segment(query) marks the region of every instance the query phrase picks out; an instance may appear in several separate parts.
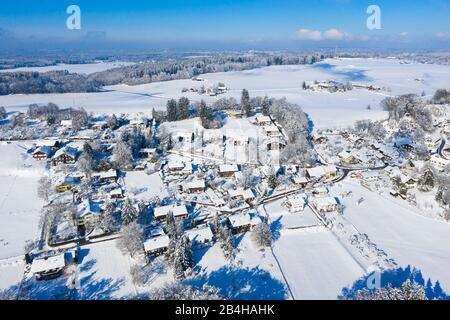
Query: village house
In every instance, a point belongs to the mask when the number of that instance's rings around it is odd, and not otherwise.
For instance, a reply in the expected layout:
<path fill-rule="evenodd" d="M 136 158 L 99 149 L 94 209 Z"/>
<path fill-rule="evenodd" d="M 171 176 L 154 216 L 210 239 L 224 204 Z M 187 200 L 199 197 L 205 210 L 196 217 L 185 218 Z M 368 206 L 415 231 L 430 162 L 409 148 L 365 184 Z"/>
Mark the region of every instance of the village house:
<path fill-rule="evenodd" d="M 244 232 L 251 231 L 254 226 L 263 222 L 261 217 L 255 213 L 251 214 L 247 212 L 248 213 L 238 213 L 228 216 L 228 222 L 233 233 L 236 234 L 242 233 Z"/>
<path fill-rule="evenodd" d="M 51 147 L 46 146 L 42 146 L 34 150 L 32 154 L 33 158 L 37 160 L 46 160 L 50 158 L 51 158 L 52 152 L 53 154 Z"/>
<path fill-rule="evenodd" d="M 120 199 L 124 198 L 123 191 L 120 187 L 118 187 L 113 189 L 109 192 L 110 199 Z"/>
<path fill-rule="evenodd" d="M 266 136 L 269 137 L 276 137 L 280 136 L 280 132 L 278 127 L 274 125 L 269 125 L 271 126 L 267 126 L 263 127 L 263 130 Z"/>
<path fill-rule="evenodd" d="M 221 177 L 225 177 L 229 178 L 234 176 L 235 173 L 239 171 L 239 169 L 237 165 L 232 165 L 224 164 L 219 166 L 219 174 Z"/>
<path fill-rule="evenodd" d="M 430 159 L 430 163 L 434 166 L 439 170 L 443 170 L 446 166 L 450 165 L 450 160 L 445 159 L 440 157 L 437 155 L 432 155 Z"/>
<path fill-rule="evenodd" d="M 36 276 L 37 279 L 42 280 L 52 279 L 57 277 L 62 274 L 66 266 L 66 262 L 64 253 L 57 254 L 38 258 L 35 258 L 32 262 L 30 270 L 32 274 Z"/>
<path fill-rule="evenodd" d="M 258 126 L 264 127 L 266 126 L 270 126 L 272 124 L 272 120 L 270 116 L 267 116 L 259 115 L 254 118 L 254 124 Z"/>
<path fill-rule="evenodd" d="M 204 192 L 206 187 L 205 181 L 203 180 L 197 180 L 197 179 L 190 182 L 186 183 L 185 190 L 190 193 L 197 193 Z"/>
<path fill-rule="evenodd" d="M 358 162 L 358 161 L 350 152 L 346 151 L 341 151 L 338 155 L 339 158 L 342 164 L 346 165 L 357 164 Z"/>
<path fill-rule="evenodd" d="M 81 226 L 84 225 L 94 225 L 98 223 L 100 221 L 103 210 L 101 207 L 99 202 L 88 199 L 79 205 L 77 215 L 76 214 L 77 225 Z"/>
<path fill-rule="evenodd" d="M 109 183 L 116 182 L 118 178 L 117 171 L 116 169 L 109 169 L 111 170 L 100 172 L 94 173 L 92 176 L 93 178 L 98 180 L 102 182 L 107 182 Z"/>
<path fill-rule="evenodd" d="M 154 208 L 154 216 L 156 220 L 161 221 L 165 221 L 166 218 L 170 211 L 172 213 L 175 218 L 179 218 L 183 219 L 188 217 L 188 212 L 186 206 L 182 205 L 178 206 L 174 205 L 165 205 L 167 206 L 163 206 Z"/>
<path fill-rule="evenodd" d="M 163 234 L 164 235 L 159 235 L 151 237 L 144 242 L 144 251 L 147 256 L 157 256 L 162 254 L 166 251 L 168 247 L 170 242 L 170 238 L 167 235 Z"/>
<path fill-rule="evenodd" d="M 252 190 L 250 189 L 236 188 L 238 189 L 234 189 L 228 190 L 229 195 L 232 200 L 240 200 L 248 202 L 254 201 L 255 197 L 255 196 Z"/>
<path fill-rule="evenodd" d="M 296 184 L 302 186 L 300 187 L 304 188 L 308 185 L 309 181 L 305 176 L 302 176 L 296 175 L 292 177 L 292 181 Z"/>
<path fill-rule="evenodd" d="M 179 174 L 183 172 L 181 171 L 185 168 L 185 164 L 183 162 L 177 161 L 169 161 L 168 165 L 167 166 L 168 172 L 172 174 Z"/>
<path fill-rule="evenodd" d="M 64 129 L 67 130 L 71 130 L 73 125 L 73 124 L 72 120 L 61 120 L 60 126 Z"/>
<path fill-rule="evenodd" d="M 292 213 L 303 211 L 305 207 L 306 203 L 305 198 L 302 196 L 297 195 L 297 196 L 288 197 L 287 201 L 285 203 L 286 207 L 290 210 L 288 211 Z"/>
<path fill-rule="evenodd" d="M 327 142 L 327 139 L 325 135 L 317 134 L 319 133 L 314 133 L 312 137 L 312 139 L 313 143 L 318 144 L 323 144 Z"/>
<path fill-rule="evenodd" d="M 156 155 L 156 148 L 143 148 L 139 150 L 139 156 L 140 158 L 149 159 Z"/>
<path fill-rule="evenodd" d="M 314 195 L 322 197 L 323 196 L 327 196 L 328 194 L 328 189 L 325 187 L 318 187 L 314 189 L 313 192 Z"/>
<path fill-rule="evenodd" d="M 38 148 L 45 147 L 50 148 L 52 152 L 56 152 L 59 148 L 61 144 L 62 143 L 58 140 L 57 140 L 51 139 L 53 140 L 41 140 L 36 142 L 35 147 Z"/>
<path fill-rule="evenodd" d="M 211 189 L 208 189 L 204 192 L 216 207 L 221 207 L 227 204 L 226 203 L 225 201 L 224 201 L 222 196 L 217 195 L 215 191 Z"/>
<path fill-rule="evenodd" d="M 207 223 L 200 225 L 193 229 L 186 230 L 185 233 L 192 244 L 193 248 L 199 248 L 207 246 L 212 244 L 214 240 L 214 236 L 210 227 Z"/>
<path fill-rule="evenodd" d="M 57 165 L 62 163 L 65 164 L 74 164 L 76 161 L 80 152 L 77 148 L 67 146 L 61 149 L 60 149 L 56 152 L 52 158 L 52 161 L 53 165 Z"/>
<path fill-rule="evenodd" d="M 313 197 L 311 204 L 315 207 L 317 211 L 322 212 L 331 212 L 336 210 L 337 208 L 338 203 L 335 197 L 315 197 L 314 199 Z"/>

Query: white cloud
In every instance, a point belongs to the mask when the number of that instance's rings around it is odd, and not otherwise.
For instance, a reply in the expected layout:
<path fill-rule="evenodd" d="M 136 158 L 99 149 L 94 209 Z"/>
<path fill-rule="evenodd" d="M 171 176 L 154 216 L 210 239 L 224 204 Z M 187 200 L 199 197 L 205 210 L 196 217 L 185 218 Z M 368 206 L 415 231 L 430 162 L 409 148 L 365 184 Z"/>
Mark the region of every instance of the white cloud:
<path fill-rule="evenodd" d="M 350 33 L 342 31 L 333 28 L 324 31 L 307 29 L 301 29 L 296 32 L 296 38 L 300 40 L 320 41 L 327 40 L 336 40 L 334 41 L 348 40 L 352 39 L 352 35 Z"/>
<path fill-rule="evenodd" d="M 400 35 L 398 36 L 405 37 L 409 35 L 409 33 L 407 32 L 402 32 L 398 34 Z"/>

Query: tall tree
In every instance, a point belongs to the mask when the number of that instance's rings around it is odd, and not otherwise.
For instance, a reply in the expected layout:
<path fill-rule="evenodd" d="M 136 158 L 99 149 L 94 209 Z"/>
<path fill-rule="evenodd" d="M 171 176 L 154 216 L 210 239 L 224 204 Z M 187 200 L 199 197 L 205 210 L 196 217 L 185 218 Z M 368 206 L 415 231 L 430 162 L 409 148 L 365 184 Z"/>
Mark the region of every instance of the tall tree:
<path fill-rule="evenodd" d="M 250 98 L 248 90 L 244 89 L 242 90 L 241 101 L 241 109 L 245 117 L 249 117 L 251 115 Z"/>
<path fill-rule="evenodd" d="M 270 111 L 269 112 L 270 106 L 270 101 L 268 97 L 266 96 L 265 96 L 262 101 L 262 105 L 261 106 L 263 115 L 266 116 L 268 116 Z"/>
<path fill-rule="evenodd" d="M 128 197 L 125 202 L 124 206 L 122 210 L 122 220 L 125 225 L 127 225 L 135 221 L 138 215 L 138 211 L 137 210 L 130 199 Z"/>
<path fill-rule="evenodd" d="M 170 99 L 167 103 L 167 120 L 170 121 L 175 121 L 178 119 L 177 104 L 176 100 L 172 99 Z"/>
<path fill-rule="evenodd" d="M 190 103 L 188 98 L 184 97 L 181 97 L 178 102 L 178 120 L 183 120 L 189 118 L 189 107 Z"/>

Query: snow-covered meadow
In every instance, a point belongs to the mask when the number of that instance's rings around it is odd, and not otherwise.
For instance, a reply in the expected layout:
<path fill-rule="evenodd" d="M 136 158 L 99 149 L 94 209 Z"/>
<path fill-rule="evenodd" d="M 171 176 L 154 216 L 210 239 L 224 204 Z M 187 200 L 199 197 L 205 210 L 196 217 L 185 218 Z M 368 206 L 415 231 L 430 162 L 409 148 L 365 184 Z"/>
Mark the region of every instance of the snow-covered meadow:
<path fill-rule="evenodd" d="M 43 94 L 27 95 L 0 96 L 0 104 L 10 110 L 24 110 L 32 103 L 44 103 L 53 102 L 63 107 L 82 106 L 87 110 L 98 113 L 111 113 L 150 112 L 152 108 L 165 109 L 167 99 L 186 96 L 192 101 L 204 100 L 208 102 L 212 102 L 222 97 L 232 97 L 239 98 L 243 88 L 248 89 L 251 96 L 266 95 L 277 98 L 285 97 L 291 102 L 298 103 L 309 115 L 317 127 L 330 127 L 346 126 L 362 119 L 382 119 L 386 117 L 386 112 L 380 109 L 379 102 L 388 95 L 411 93 L 432 95 L 436 89 L 448 87 L 450 76 L 450 66 L 412 63 L 407 64 L 395 59 L 356 59 L 329 59 L 313 65 L 273 66 L 251 70 L 201 75 L 205 83 L 194 82 L 190 79 L 159 82 L 135 86 L 121 85 L 106 87 L 104 92 L 90 93 Z M 371 84 L 375 86 L 390 88 L 391 92 L 385 91 L 375 92 L 362 89 L 333 93 L 321 91 L 301 90 L 302 82 L 323 81 L 329 79 L 344 82 Z M 229 89 L 227 93 L 214 97 L 188 92 L 182 93 L 183 88 L 214 85 L 222 81 Z M 371 110 L 365 109 L 371 104 Z"/>
<path fill-rule="evenodd" d="M 135 64 L 130 62 L 109 62 L 99 61 L 95 63 L 83 64 L 58 64 L 49 66 L 39 67 L 24 67 L 9 69 L 4 69 L 0 70 L 0 73 L 9 72 L 39 72 L 41 73 L 53 71 L 61 71 L 66 70 L 71 73 L 86 74 L 90 74 L 105 71 L 114 68 L 116 68 Z"/>
<path fill-rule="evenodd" d="M 38 234 L 38 225 L 42 203 L 37 194 L 37 183 L 39 179 L 44 173 L 44 167 L 43 163 L 37 162 L 30 157 L 26 151 L 30 146 L 30 142 L 0 142 L 0 217 L 1 221 L 0 232 L 0 259 L 18 256 L 24 254 L 24 246 L 27 240 L 34 240 Z"/>

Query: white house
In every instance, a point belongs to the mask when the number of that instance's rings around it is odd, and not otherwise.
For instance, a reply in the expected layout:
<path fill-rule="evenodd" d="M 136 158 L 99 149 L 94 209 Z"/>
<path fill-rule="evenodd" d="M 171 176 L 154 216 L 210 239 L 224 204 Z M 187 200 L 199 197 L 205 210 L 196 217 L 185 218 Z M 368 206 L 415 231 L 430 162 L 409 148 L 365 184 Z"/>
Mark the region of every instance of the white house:
<path fill-rule="evenodd" d="M 235 165 L 233 165 L 224 164 L 219 166 L 219 175 L 223 177 L 230 177 L 234 176 L 235 173 L 239 171 L 238 166 L 234 164 Z"/>
<path fill-rule="evenodd" d="M 314 197 L 312 201 L 312 205 L 320 212 L 331 212 L 336 210 L 338 204 L 337 200 L 333 197 Z"/>
<path fill-rule="evenodd" d="M 144 242 L 144 250 L 147 255 L 159 255 L 166 251 L 169 245 L 170 241 L 169 237 L 166 235 L 157 235 L 159 236 L 155 236 L 148 239 Z"/>
<path fill-rule="evenodd" d="M 443 170 L 446 166 L 450 164 L 450 160 L 445 159 L 440 157 L 436 155 L 432 155 L 430 159 L 431 164 L 433 165 L 440 170 Z"/>
<path fill-rule="evenodd" d="M 229 193 L 231 199 L 236 200 L 253 201 L 255 198 L 255 196 L 253 192 L 250 188 L 248 189 L 238 188 L 236 189 L 232 189 L 228 190 L 228 194 Z"/>
<path fill-rule="evenodd" d="M 228 221 L 230 225 L 233 232 L 236 233 L 240 233 L 252 230 L 253 227 L 258 224 L 262 223 L 262 220 L 260 216 L 256 214 L 244 213 L 238 213 L 231 215 L 228 217 Z"/>
<path fill-rule="evenodd" d="M 303 211 L 306 204 L 305 198 L 301 196 L 297 196 L 293 197 L 289 197 L 286 202 L 286 205 L 290 212 L 293 213 Z"/>
<path fill-rule="evenodd" d="M 208 224 L 198 225 L 195 229 L 186 230 L 185 233 L 191 242 L 194 247 L 201 247 L 212 244 L 214 239 L 214 236 L 210 227 Z"/>
<path fill-rule="evenodd" d="M 205 191 L 206 185 L 204 180 L 194 180 L 192 181 L 187 183 L 186 186 L 186 191 L 190 193 L 196 193 Z"/>
<path fill-rule="evenodd" d="M 186 206 L 182 205 L 178 206 L 174 205 L 165 205 L 167 206 L 163 206 L 154 208 L 154 215 L 155 219 L 160 220 L 165 220 L 169 212 L 173 212 L 172 213 L 175 218 L 185 218 L 189 215 L 188 214 Z"/>
<path fill-rule="evenodd" d="M 66 263 L 64 253 L 60 253 L 62 254 L 58 254 L 51 256 L 43 257 L 34 259 L 32 262 L 30 271 L 39 279 L 51 279 L 56 277 L 60 275 L 66 266 Z"/>

